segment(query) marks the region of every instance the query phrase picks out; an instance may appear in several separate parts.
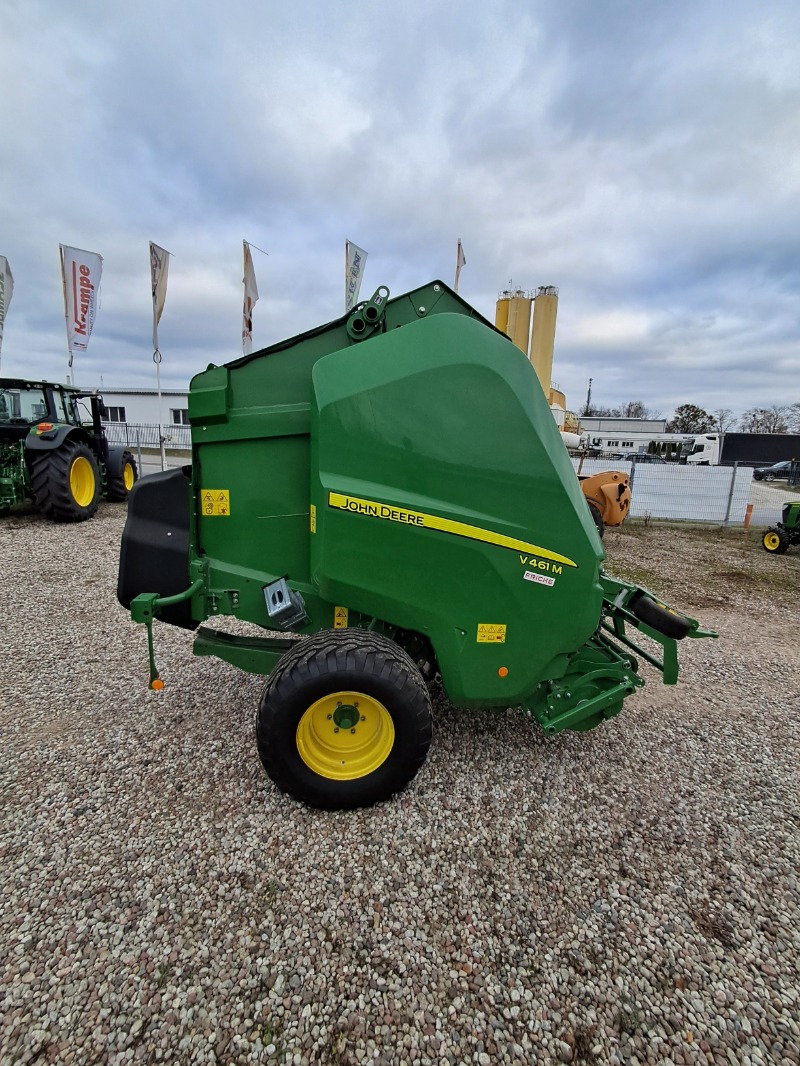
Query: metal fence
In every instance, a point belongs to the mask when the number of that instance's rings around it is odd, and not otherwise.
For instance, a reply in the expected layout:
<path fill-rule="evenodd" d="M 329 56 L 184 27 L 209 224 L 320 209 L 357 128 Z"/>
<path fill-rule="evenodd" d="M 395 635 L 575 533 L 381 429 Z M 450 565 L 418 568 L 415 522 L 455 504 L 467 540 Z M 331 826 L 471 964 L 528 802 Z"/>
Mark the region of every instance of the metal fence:
<path fill-rule="evenodd" d="M 104 426 L 109 443 L 124 445 L 132 449 L 139 447 L 160 450 L 160 430 L 163 435 L 165 451 L 189 451 L 191 447 L 191 426 L 168 424 L 160 427 L 156 424 L 105 422 Z"/>
<path fill-rule="evenodd" d="M 734 525 L 768 526 L 780 520 L 782 508 L 787 499 L 795 498 L 796 489 L 785 482 L 768 482 L 754 480 L 752 466 L 691 466 L 674 463 L 660 463 L 614 459 L 594 459 L 582 461 L 573 457 L 573 466 L 584 476 L 607 470 L 623 470 L 630 474 L 632 499 L 630 515 L 632 519 L 668 519 Z"/>

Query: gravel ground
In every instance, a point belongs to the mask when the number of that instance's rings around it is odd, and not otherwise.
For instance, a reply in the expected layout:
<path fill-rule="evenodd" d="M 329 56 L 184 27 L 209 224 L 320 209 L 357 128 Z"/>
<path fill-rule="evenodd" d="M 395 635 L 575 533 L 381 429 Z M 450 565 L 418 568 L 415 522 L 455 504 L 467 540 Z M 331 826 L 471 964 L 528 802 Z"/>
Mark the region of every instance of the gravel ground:
<path fill-rule="evenodd" d="M 648 684 L 613 722 L 590 733 L 547 738 L 519 712 L 459 712 L 439 700 L 430 759 L 406 792 L 376 809 L 346 814 L 312 812 L 278 793 L 262 772 L 253 739 L 254 710 L 262 682 L 215 660 L 190 656 L 190 635 L 157 626 L 157 660 L 167 685 L 162 694 L 148 692 L 144 630 L 131 624 L 113 596 L 123 509 L 103 504 L 96 518 L 81 526 L 54 526 L 26 513 L 0 522 L 0 601 L 5 627 L 2 688 L 3 790 L 0 1048 L 1 1063 L 431 1063 L 798 1063 L 800 1059 L 800 762 L 798 618 L 800 551 L 770 558 L 752 536 L 638 525 L 606 534 L 610 570 L 642 581 L 720 632 L 720 641 L 684 642 L 682 684 L 666 689 L 648 667 Z"/>

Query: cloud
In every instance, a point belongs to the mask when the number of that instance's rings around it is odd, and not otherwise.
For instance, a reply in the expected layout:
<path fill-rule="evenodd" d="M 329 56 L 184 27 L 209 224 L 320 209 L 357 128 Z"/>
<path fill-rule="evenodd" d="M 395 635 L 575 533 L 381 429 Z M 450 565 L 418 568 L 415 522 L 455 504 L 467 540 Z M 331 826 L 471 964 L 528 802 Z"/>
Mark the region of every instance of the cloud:
<path fill-rule="evenodd" d="M 5 327 L 2 372 L 63 378 L 66 362 L 57 244 L 62 242 L 99 251 L 105 258 L 102 304 L 88 353 L 76 363 L 81 382 L 147 386 L 153 375 L 147 243 L 151 238 L 174 253 L 160 335 L 165 383 L 179 388 L 210 361 L 234 359 L 241 349 L 241 241 L 244 237 L 270 252 L 255 261 L 262 298 L 255 310 L 255 343 L 267 344 L 337 316 L 343 308 L 344 239 L 350 237 L 369 251 L 364 290 L 386 283 L 396 294 L 436 277 L 452 283 L 457 237 L 467 250 L 461 293 L 491 319 L 497 292 L 512 280 L 526 288 L 555 283 L 561 291 L 553 375 L 577 408 L 591 375 L 599 404 L 637 398 L 666 412 L 682 401 L 737 409 L 796 399 L 800 338 L 800 10 L 788 0 L 751 5 L 717 0 L 651 5 L 625 0 L 520 5 L 408 1 L 401 9 L 368 6 L 354 14 L 334 4 L 163 4 L 150 0 L 99 15 L 90 5 L 58 9 L 42 0 L 9 0 L 0 55 L 6 83 L 16 89 L 4 135 L 7 164 L 0 176 L 0 234 L 17 283 Z"/>

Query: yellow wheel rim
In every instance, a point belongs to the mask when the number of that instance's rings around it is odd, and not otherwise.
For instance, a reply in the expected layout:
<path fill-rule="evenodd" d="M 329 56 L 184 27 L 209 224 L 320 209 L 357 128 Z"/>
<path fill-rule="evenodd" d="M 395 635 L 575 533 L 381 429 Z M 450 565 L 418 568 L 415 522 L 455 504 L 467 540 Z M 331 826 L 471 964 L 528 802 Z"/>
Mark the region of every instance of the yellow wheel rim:
<path fill-rule="evenodd" d="M 395 731 L 392 718 L 380 702 L 362 693 L 345 691 L 325 696 L 310 706 L 301 718 L 296 731 L 297 749 L 304 763 L 314 772 L 327 779 L 344 781 L 363 777 L 373 772 L 387 759 L 394 745 Z"/>
<path fill-rule="evenodd" d="M 88 459 L 82 456 L 78 456 L 71 465 L 69 477 L 70 492 L 76 504 L 81 507 L 86 507 L 91 504 L 95 493 L 95 476 L 93 468 Z"/>
<path fill-rule="evenodd" d="M 765 547 L 769 550 L 774 551 L 780 546 L 780 538 L 775 532 L 768 532 L 764 537 L 763 542 Z"/>
<path fill-rule="evenodd" d="M 131 463 L 125 462 L 123 470 L 123 478 L 125 490 L 130 491 L 134 483 L 134 472 Z"/>

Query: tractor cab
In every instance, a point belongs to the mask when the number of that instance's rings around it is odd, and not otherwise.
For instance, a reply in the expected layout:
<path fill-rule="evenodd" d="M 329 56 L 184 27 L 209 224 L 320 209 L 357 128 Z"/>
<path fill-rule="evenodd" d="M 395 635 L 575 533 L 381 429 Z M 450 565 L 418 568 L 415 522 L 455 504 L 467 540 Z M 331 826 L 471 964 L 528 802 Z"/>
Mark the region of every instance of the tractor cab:
<path fill-rule="evenodd" d="M 23 439 L 34 426 L 43 421 L 55 419 L 55 412 L 50 389 L 43 383 L 34 383 L 13 379 L 1 379 L 0 384 L 0 440 L 9 441 Z"/>

